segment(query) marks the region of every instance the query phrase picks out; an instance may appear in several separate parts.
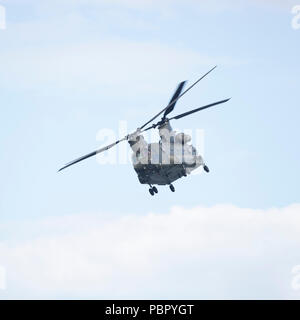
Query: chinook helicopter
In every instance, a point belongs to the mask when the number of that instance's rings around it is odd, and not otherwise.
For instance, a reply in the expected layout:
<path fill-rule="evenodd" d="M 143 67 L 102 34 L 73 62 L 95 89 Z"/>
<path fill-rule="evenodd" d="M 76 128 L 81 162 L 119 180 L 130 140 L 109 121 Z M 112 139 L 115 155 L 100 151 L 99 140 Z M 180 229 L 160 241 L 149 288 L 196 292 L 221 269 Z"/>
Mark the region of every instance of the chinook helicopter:
<path fill-rule="evenodd" d="M 134 132 L 115 142 L 72 161 L 68 163 L 59 170 L 60 171 L 75 164 L 109 149 L 123 141 L 127 141 L 133 151 L 132 158 L 133 167 L 137 174 L 140 183 L 149 185 L 149 192 L 152 196 L 159 192 L 155 185 L 168 185 L 171 191 L 175 193 L 175 186 L 171 183 L 180 178 L 185 177 L 198 167 L 202 166 L 205 172 L 209 172 L 209 168 L 204 162 L 203 158 L 198 154 L 196 149 L 190 144 L 191 138 L 188 134 L 178 133 L 171 128 L 170 120 L 177 120 L 202 110 L 227 102 L 230 98 L 209 104 L 169 118 L 166 117 L 174 110 L 177 101 L 200 81 L 216 68 L 215 66 L 195 82 L 183 92 L 186 81 L 180 82 L 168 105 Z M 158 128 L 160 139 L 158 143 L 152 143 L 148 144 L 143 137 L 142 133 L 151 129 Z M 161 120 L 156 123 L 149 125 L 152 122 L 163 113 Z"/>

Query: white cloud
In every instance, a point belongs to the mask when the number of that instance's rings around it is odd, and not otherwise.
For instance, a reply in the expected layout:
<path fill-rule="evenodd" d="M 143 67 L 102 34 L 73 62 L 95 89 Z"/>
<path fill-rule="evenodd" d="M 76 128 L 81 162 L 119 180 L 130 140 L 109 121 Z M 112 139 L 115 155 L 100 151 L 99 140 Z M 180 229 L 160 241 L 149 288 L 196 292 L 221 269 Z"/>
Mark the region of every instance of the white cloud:
<path fill-rule="evenodd" d="M 264 210 L 244 209 L 229 205 L 220 205 L 209 208 L 200 207 L 188 209 L 174 207 L 169 213 L 161 214 L 151 213 L 139 216 L 135 215 L 111 218 L 106 215 L 78 215 L 24 223 L 18 227 L 19 238 L 12 236 L 0 244 L 0 264 L 6 267 L 8 280 L 6 295 L 24 298 L 31 297 L 148 298 L 300 298 L 300 292 L 294 291 L 291 286 L 292 276 L 291 271 L 293 266 L 299 264 L 300 226 L 300 205 L 292 205 L 285 208 Z M 7 225 L 0 228 L 7 230 Z"/>

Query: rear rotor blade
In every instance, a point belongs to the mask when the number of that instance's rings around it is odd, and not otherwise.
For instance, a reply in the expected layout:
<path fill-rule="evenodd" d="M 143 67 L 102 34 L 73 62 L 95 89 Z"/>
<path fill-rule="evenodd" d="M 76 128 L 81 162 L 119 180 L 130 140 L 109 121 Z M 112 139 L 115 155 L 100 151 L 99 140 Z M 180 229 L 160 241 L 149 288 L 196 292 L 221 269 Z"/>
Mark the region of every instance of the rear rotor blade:
<path fill-rule="evenodd" d="M 214 67 L 201 77 L 189 87 L 174 100 L 170 103 L 172 104 L 176 102 L 186 93 L 191 89 L 200 81 L 216 68 L 218 66 L 216 66 Z M 139 128 L 142 129 L 164 112 L 165 110 L 169 108 L 170 104 L 162 110 L 147 122 L 142 126 Z"/>
<path fill-rule="evenodd" d="M 66 164 L 65 166 L 58 170 L 58 172 L 61 171 L 66 168 L 84 160 L 91 157 L 96 155 L 111 148 L 120 142 L 126 140 L 127 140 L 128 135 L 122 139 L 115 142 L 102 148 L 92 152 L 79 158 L 72 161 Z"/>
<path fill-rule="evenodd" d="M 173 117 L 173 118 L 168 119 L 171 120 L 176 119 L 176 120 L 189 115 L 202 110 L 212 107 L 216 105 L 224 103 L 230 100 L 231 98 L 223 100 L 204 106 L 199 108 L 197 108 L 192 110 L 178 115 Z"/>
<path fill-rule="evenodd" d="M 174 108 L 177 101 L 176 99 L 177 99 L 185 85 L 186 81 L 184 81 L 180 83 L 179 84 L 169 103 L 169 107 L 165 110 L 163 117 L 163 119 L 171 112 L 172 112 Z"/>

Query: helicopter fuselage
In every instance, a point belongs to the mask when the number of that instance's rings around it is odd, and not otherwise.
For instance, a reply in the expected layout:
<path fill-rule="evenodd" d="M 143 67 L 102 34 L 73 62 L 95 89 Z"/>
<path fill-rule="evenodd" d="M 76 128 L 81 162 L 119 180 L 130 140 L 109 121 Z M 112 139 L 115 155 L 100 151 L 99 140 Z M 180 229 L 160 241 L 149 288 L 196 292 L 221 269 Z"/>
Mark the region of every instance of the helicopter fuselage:
<path fill-rule="evenodd" d="M 142 135 L 138 132 L 129 139 L 129 143 L 133 151 L 132 160 L 135 171 L 141 184 L 158 185 L 169 185 L 174 181 L 189 174 L 198 167 L 204 164 L 202 157 L 198 155 L 196 150 L 190 143 L 191 137 L 183 133 L 178 133 L 172 129 L 168 121 L 159 127 L 160 142 L 156 143 L 147 143 Z"/>

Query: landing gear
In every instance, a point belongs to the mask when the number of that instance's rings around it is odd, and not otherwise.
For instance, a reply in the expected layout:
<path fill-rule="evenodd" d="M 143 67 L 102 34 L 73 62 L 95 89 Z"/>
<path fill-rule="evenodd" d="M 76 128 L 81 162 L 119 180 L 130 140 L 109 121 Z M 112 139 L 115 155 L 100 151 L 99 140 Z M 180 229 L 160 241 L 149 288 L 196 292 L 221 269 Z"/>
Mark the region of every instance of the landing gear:
<path fill-rule="evenodd" d="M 154 196 L 154 192 L 152 188 L 151 189 L 150 187 L 149 192 L 152 196 Z"/>
<path fill-rule="evenodd" d="M 153 187 L 150 185 L 149 193 L 153 196 L 158 193 L 158 191 L 156 187 L 154 185 Z"/>
<path fill-rule="evenodd" d="M 209 169 L 205 164 L 203 168 L 204 170 L 204 171 L 208 173 L 209 171 Z"/>
<path fill-rule="evenodd" d="M 171 191 L 174 192 L 175 192 L 175 188 L 171 183 L 169 186 Z"/>

